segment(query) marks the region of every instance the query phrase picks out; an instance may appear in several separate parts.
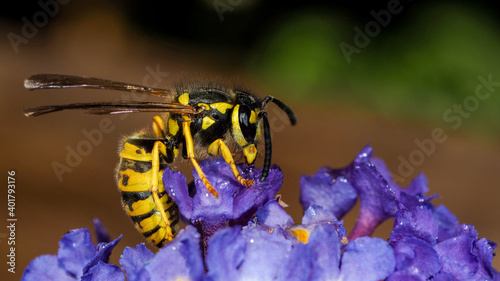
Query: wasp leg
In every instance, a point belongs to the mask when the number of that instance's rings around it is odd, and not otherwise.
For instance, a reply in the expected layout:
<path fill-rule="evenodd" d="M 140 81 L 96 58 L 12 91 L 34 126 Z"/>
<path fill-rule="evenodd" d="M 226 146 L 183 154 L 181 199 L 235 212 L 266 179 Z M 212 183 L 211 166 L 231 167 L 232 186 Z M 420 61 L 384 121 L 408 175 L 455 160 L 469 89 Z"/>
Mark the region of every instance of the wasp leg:
<path fill-rule="evenodd" d="M 216 198 L 219 196 L 217 192 L 210 183 L 201 169 L 197 161 L 194 157 L 194 146 L 190 128 L 191 120 L 186 117 L 185 118 L 184 122 L 182 122 L 183 133 L 185 138 L 185 147 L 187 152 L 187 156 L 191 161 L 197 172 L 200 178 L 203 182 L 208 191 Z"/>
<path fill-rule="evenodd" d="M 208 149 L 208 153 L 214 156 L 217 156 L 219 152 L 219 149 L 227 164 L 228 163 L 231 167 L 232 171 L 236 179 L 243 185 L 247 186 L 253 184 L 253 180 L 247 180 L 242 177 L 237 169 L 236 165 L 231 152 L 222 139 L 217 139 L 210 145 Z"/>
<path fill-rule="evenodd" d="M 159 153 L 166 155 L 166 146 L 160 141 L 156 141 L 152 150 L 152 166 L 151 173 L 150 190 L 157 208 L 161 215 L 162 220 L 167 230 L 167 240 L 172 240 L 173 238 L 171 231 L 170 223 L 166 215 L 165 210 L 158 194 L 159 194 L 158 181 L 158 177 L 160 169 Z"/>
<path fill-rule="evenodd" d="M 153 119 L 153 129 L 156 137 L 159 138 L 165 138 L 165 128 L 166 128 L 165 124 L 163 120 L 160 116 L 154 116 Z"/>

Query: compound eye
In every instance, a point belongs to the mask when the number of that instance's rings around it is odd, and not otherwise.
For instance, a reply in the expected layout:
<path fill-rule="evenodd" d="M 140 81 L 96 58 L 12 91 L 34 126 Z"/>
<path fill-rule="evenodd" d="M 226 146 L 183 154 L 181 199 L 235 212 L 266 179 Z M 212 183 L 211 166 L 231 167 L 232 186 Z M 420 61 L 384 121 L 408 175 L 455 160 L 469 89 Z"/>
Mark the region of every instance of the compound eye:
<path fill-rule="evenodd" d="M 241 131 L 246 141 L 250 143 L 253 143 L 255 139 L 257 127 L 255 123 L 251 123 L 250 121 L 250 117 L 252 113 L 252 111 L 249 107 L 245 105 L 241 105 L 239 109 L 239 122 Z"/>

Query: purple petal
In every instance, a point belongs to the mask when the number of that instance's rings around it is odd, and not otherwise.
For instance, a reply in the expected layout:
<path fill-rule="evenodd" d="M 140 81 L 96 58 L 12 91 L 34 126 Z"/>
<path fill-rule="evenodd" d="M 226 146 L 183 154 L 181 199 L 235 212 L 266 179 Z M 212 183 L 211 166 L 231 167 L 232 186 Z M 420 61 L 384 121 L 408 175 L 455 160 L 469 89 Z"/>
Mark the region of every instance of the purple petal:
<path fill-rule="evenodd" d="M 403 205 L 406 208 L 410 208 L 415 206 L 428 205 L 430 200 L 439 196 L 435 195 L 427 197 L 425 195 L 429 190 L 427 178 L 421 173 L 411 181 L 411 182 L 406 188 L 402 188 L 394 182 L 391 174 L 383 160 L 373 157 L 369 161 L 376 166 L 376 168 L 387 182 L 391 189 L 395 192 L 395 196 L 399 203 Z"/>
<path fill-rule="evenodd" d="M 455 215 L 453 215 L 445 206 L 439 205 L 434 212 L 434 216 L 436 221 L 438 225 L 438 242 L 440 242 L 453 237 L 459 228 L 459 222 Z"/>
<path fill-rule="evenodd" d="M 113 249 L 121 239 L 122 237 L 123 236 L 119 236 L 118 238 L 109 243 L 100 243 L 97 247 L 97 252 L 92 258 L 85 266 L 83 269 L 83 273 L 84 275 L 91 270 L 92 267 L 97 266 L 98 262 L 102 262 L 107 263 Z"/>
<path fill-rule="evenodd" d="M 447 273 L 444 273 L 442 272 L 437 274 L 433 277 L 432 281 L 454 281 L 453 277 Z"/>
<path fill-rule="evenodd" d="M 494 278 L 495 273 L 492 267 L 491 263 L 493 255 L 493 249 L 490 243 L 485 239 L 477 240 L 477 233 L 473 226 L 466 225 L 462 225 L 457 232 L 456 236 L 438 243 L 435 248 L 443 265 L 443 271 L 451 275 L 455 280 L 490 280 Z"/>
<path fill-rule="evenodd" d="M 257 225 L 250 225 L 241 229 L 238 227 L 225 228 L 214 235 L 209 241 L 209 245 L 206 260 L 208 272 L 205 280 L 273 280 L 277 277 L 279 266 L 287 256 L 291 249 L 292 241 L 286 238 L 281 231 L 276 230 L 271 232 Z"/>
<path fill-rule="evenodd" d="M 95 230 L 96 238 L 97 238 L 97 242 L 100 243 L 104 242 L 107 243 L 110 241 L 110 237 L 108 232 L 104 227 L 101 221 L 97 218 L 93 218 L 93 222 Z"/>
<path fill-rule="evenodd" d="M 329 210 L 317 205 L 311 205 L 311 206 L 307 208 L 302 219 L 302 224 L 304 225 L 319 224 L 338 221 L 337 220 L 337 219 L 332 212 L 329 211 Z"/>
<path fill-rule="evenodd" d="M 401 272 L 405 272 L 409 275 L 417 275 L 422 280 L 426 280 L 438 273 L 441 269 L 441 263 L 437 254 L 437 253 L 429 243 L 417 238 L 411 238 L 405 237 L 394 246 L 394 251 L 396 258 L 396 272 L 390 276 L 395 280 L 398 280 L 392 275 L 399 276 Z"/>
<path fill-rule="evenodd" d="M 257 180 L 260 175 L 260 170 L 243 165 L 239 165 L 240 174 L 248 179 L 254 180 L 254 185 L 247 187 L 242 186 L 235 178 L 229 165 L 225 162 L 223 158 L 210 158 L 201 162 L 200 166 L 209 181 L 218 193 L 219 199 L 210 194 L 200 178 L 196 170 L 193 170 L 194 181 L 196 190 L 196 194 L 192 198 L 189 196 L 188 189 L 185 183 L 185 178 L 178 173 L 166 169 L 163 178 L 166 189 L 179 206 L 181 212 L 184 216 L 192 221 L 202 220 L 235 220 L 245 215 L 249 218 L 257 209 L 257 208 L 273 198 L 274 195 L 281 185 L 283 175 L 277 166 L 272 166 L 266 181 L 262 183 Z"/>
<path fill-rule="evenodd" d="M 350 235 L 350 240 L 360 237 L 370 235 L 378 225 L 390 217 L 394 215 L 397 209 L 397 202 L 394 189 L 391 188 L 388 183 L 378 171 L 374 165 L 369 162 L 361 162 L 361 159 L 368 159 L 358 157 L 356 164 L 353 168 L 351 178 L 351 182 L 358 192 L 360 200 L 360 210 L 358 219 Z"/>
<path fill-rule="evenodd" d="M 392 175 L 385 163 L 382 159 L 375 157 L 371 156 L 373 155 L 372 147 L 367 146 L 359 153 L 362 155 L 366 155 L 371 163 L 375 165 L 376 168 L 389 185 L 395 192 L 395 196 L 399 199 L 400 187 L 400 186 L 394 182 Z M 366 157 L 357 157 L 361 160 L 357 162 L 359 163 L 365 161 Z"/>
<path fill-rule="evenodd" d="M 300 243 L 295 245 L 292 250 L 289 257 L 281 267 L 277 280 L 283 281 L 304 280 L 336 280 L 339 274 L 340 252 L 342 243 L 340 241 L 335 226 L 330 224 L 325 224 L 316 226 L 310 235 L 307 244 Z"/>
<path fill-rule="evenodd" d="M 59 261 L 68 272 L 78 277 L 82 275 L 84 266 L 93 258 L 97 251 L 96 246 L 91 241 L 91 236 L 89 230 L 85 228 L 81 229 L 72 230 L 65 234 L 59 242 L 59 248 L 57 256 Z"/>
<path fill-rule="evenodd" d="M 353 162 L 356 165 L 364 163 L 368 161 L 373 155 L 373 150 L 370 145 L 366 145 L 357 155 Z"/>
<path fill-rule="evenodd" d="M 397 271 L 390 275 L 385 281 L 424 281 L 428 280 L 426 279 L 419 274 L 417 273 L 413 273 L 406 271 Z M 434 281 L 434 279 L 431 280 Z"/>
<path fill-rule="evenodd" d="M 201 162 L 200 165 L 207 178 L 219 195 L 219 199 L 210 194 L 200 178 L 196 170 L 193 170 L 194 181 L 196 189 L 196 193 L 193 198 L 193 204 L 194 208 L 193 213 L 189 218 L 191 221 L 200 220 L 218 220 L 223 219 L 225 220 L 233 218 L 233 201 L 234 199 L 233 194 L 238 190 L 243 188 L 235 178 L 229 165 L 225 162 L 223 158 L 213 158 Z"/>
<path fill-rule="evenodd" d="M 137 275 L 137 280 L 163 280 L 168 277 L 171 280 L 191 280 L 193 281 L 202 280 L 204 269 L 202 254 L 200 248 L 200 235 L 193 226 L 188 225 L 187 227 L 179 232 L 174 240 L 160 250 L 155 257 L 145 264 L 143 268 Z M 135 279 L 129 279 L 133 281 Z"/>
<path fill-rule="evenodd" d="M 388 170 L 383 161 L 372 157 L 372 147 L 366 146 L 358 155 L 351 166 L 347 167 L 343 173 L 357 190 L 360 198 L 360 213 L 357 221 L 349 237 L 353 239 L 371 234 L 378 225 L 388 218 L 394 215 L 399 208 L 409 208 L 419 206 L 423 206 L 432 207 L 428 202 L 436 196 L 425 197 L 425 193 L 428 191 L 427 180 L 422 174 L 415 178 L 407 188 L 403 189 L 394 183 Z"/>
<path fill-rule="evenodd" d="M 244 259 L 244 251 L 246 247 L 246 241 L 240 239 L 241 229 L 240 227 L 228 227 L 218 232 L 213 236 L 212 236 L 208 242 L 208 246 L 206 258 L 207 270 L 206 280 L 238 280 L 239 276 L 237 269 L 242 263 Z"/>
<path fill-rule="evenodd" d="M 59 265 L 58 259 L 56 255 L 43 255 L 34 259 L 26 268 L 20 281 L 47 281 L 51 280 L 66 281 L 74 281 L 79 279 L 70 275 L 64 268 Z"/>
<path fill-rule="evenodd" d="M 478 260 L 478 272 L 476 272 L 476 277 L 487 279 L 488 278 L 493 278 L 496 273 L 492 266 L 493 258 L 494 255 L 493 250 L 494 249 L 491 244 L 487 239 L 484 238 L 477 240 L 474 244 L 473 252 L 476 256 Z"/>
<path fill-rule="evenodd" d="M 124 275 L 119 267 L 115 265 L 107 264 L 99 260 L 96 265 L 89 269 L 89 271 L 82 276 L 81 280 L 84 281 L 122 281 L 126 279 Z"/>
<path fill-rule="evenodd" d="M 299 183 L 301 188 L 300 201 L 304 210 L 308 209 L 312 205 L 318 205 L 328 210 L 337 218 L 342 218 L 355 204 L 357 196 L 356 190 L 344 176 L 333 177 L 332 170 L 328 168 L 322 168 L 314 176 L 302 176 Z"/>
<path fill-rule="evenodd" d="M 414 178 L 408 186 L 403 191 L 408 194 L 420 197 L 421 198 L 425 197 L 425 195 L 429 190 L 428 184 L 428 180 L 427 179 L 423 173 L 421 173 L 416 177 Z"/>
<path fill-rule="evenodd" d="M 416 198 L 424 198 L 429 189 L 428 186 L 426 177 L 422 173 L 412 180 L 412 181 L 407 187 L 403 189 L 397 184 L 394 181 L 391 173 L 383 160 L 375 157 L 371 157 L 370 162 L 375 165 L 376 168 L 387 182 L 391 188 L 395 191 L 396 198 L 401 199 L 400 196 L 401 192 L 406 193 L 404 194 L 410 195 Z M 371 155 L 370 152 L 366 155 Z M 411 207 L 410 205 L 406 207 Z"/>
<path fill-rule="evenodd" d="M 277 226 L 284 228 L 290 227 L 294 223 L 292 218 L 289 214 L 285 212 L 284 208 L 280 205 L 279 200 L 281 199 L 277 199 L 271 200 L 257 210 L 256 215 L 258 222 L 273 228 Z"/>
<path fill-rule="evenodd" d="M 120 264 L 122 269 L 125 273 L 128 280 L 134 280 L 137 278 L 137 274 L 148 261 L 155 257 L 155 254 L 148 249 L 144 244 L 140 244 L 135 247 L 137 248 L 126 247 L 123 252 L 123 253 L 120 257 Z"/>
<path fill-rule="evenodd" d="M 426 206 L 431 207 L 430 200 L 440 196 L 434 195 L 427 197 L 426 198 L 425 193 L 429 190 L 427 178 L 421 173 L 415 178 L 412 181 L 405 189 L 400 188 L 396 188 L 398 194 L 397 198 L 400 204 L 403 204 L 405 208 L 409 208 L 417 206 Z"/>
<path fill-rule="evenodd" d="M 285 237 L 281 231 L 275 229 L 272 233 L 256 225 L 250 225 L 242 229 L 240 240 L 241 239 L 246 240 L 245 254 L 243 262 L 238 269 L 240 275 L 240 279 L 255 280 L 274 280 L 278 273 L 279 266 L 285 259 L 290 252 L 292 242 Z"/>
<path fill-rule="evenodd" d="M 341 262 L 341 267 L 340 280 L 349 281 L 360 281 L 381 280 L 389 276 L 394 271 L 396 262 L 393 250 L 386 241 L 379 238 L 362 237 L 348 243 L 343 254 Z"/>
<path fill-rule="evenodd" d="M 435 245 L 438 232 L 438 226 L 436 220 L 435 222 L 433 211 L 425 206 L 416 206 L 418 207 L 413 207 L 408 210 L 405 209 L 398 211 L 394 219 L 394 226 L 390 236 L 390 242 L 394 244 L 406 237 L 418 238 L 423 240 L 432 245 Z"/>
<path fill-rule="evenodd" d="M 247 187 L 237 189 L 234 195 L 234 211 L 233 220 L 239 220 L 241 224 L 245 224 L 257 210 L 258 208 L 274 198 L 274 196 L 281 187 L 283 182 L 283 175 L 280 169 L 277 165 L 271 165 L 267 179 L 263 182 L 259 181 L 262 169 L 253 168 L 243 164 L 239 165 L 243 171 L 242 176 L 248 175 L 248 177 L 254 181 L 254 185 Z"/>
<path fill-rule="evenodd" d="M 205 247 L 209 237 L 227 225 L 230 220 L 232 224 L 245 225 L 258 208 L 272 199 L 281 186 L 284 176 L 276 165 L 271 166 L 267 179 L 263 182 L 259 182 L 260 170 L 243 164 L 237 166 L 241 174 L 244 178 L 253 180 L 254 184 L 248 187 L 242 186 L 234 176 L 230 166 L 221 158 L 210 158 L 201 162 L 200 166 L 207 178 L 218 194 L 218 199 L 209 193 L 206 187 L 194 168 L 193 174 L 196 193 L 191 198 L 185 183 L 185 178 L 179 174 L 166 169 L 163 178 L 164 184 L 166 189 L 177 204 L 182 214 L 194 224 L 201 224 L 203 243 Z"/>
<path fill-rule="evenodd" d="M 381 166 L 382 172 L 378 170 L 374 163 L 371 162 L 372 150 L 370 146 L 365 146 L 354 160 L 352 164 L 342 169 L 337 169 L 323 168 L 313 177 L 301 177 L 301 201 L 306 209 L 312 204 L 320 205 L 329 210 L 338 217 L 342 215 L 351 208 L 355 201 L 355 193 L 360 197 L 360 210 L 357 222 L 350 234 L 350 239 L 353 240 L 358 237 L 370 235 L 378 225 L 390 217 L 394 215 L 398 208 L 398 203 L 396 196 L 399 190 L 390 178 L 389 173 L 382 161 L 376 162 Z M 339 191 L 331 190 L 336 184 Z M 337 205 L 337 199 L 340 199 L 341 203 Z"/>
<path fill-rule="evenodd" d="M 176 202 L 182 215 L 187 218 L 191 218 L 193 210 L 193 200 L 190 196 L 188 187 L 186 183 L 187 179 L 181 172 L 171 170 L 167 167 L 164 171 L 162 180 L 163 180 L 164 187 L 167 192 L 172 199 Z"/>

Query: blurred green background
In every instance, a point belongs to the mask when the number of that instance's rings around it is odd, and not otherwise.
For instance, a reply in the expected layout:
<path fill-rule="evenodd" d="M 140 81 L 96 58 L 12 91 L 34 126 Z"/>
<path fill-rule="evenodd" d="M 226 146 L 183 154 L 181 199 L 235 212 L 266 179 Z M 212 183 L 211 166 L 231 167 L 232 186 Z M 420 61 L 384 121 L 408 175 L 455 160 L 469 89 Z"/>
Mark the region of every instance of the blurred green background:
<path fill-rule="evenodd" d="M 313 173 L 323 165 L 335 167 L 346 166 L 364 145 L 371 143 L 377 157 L 383 158 L 404 186 L 421 171 L 429 178 L 430 194 L 441 194 L 433 203 L 446 205 L 461 222 L 475 225 L 481 236 L 500 243 L 500 211 L 497 207 L 500 196 L 500 180 L 497 175 L 500 170 L 500 9 L 489 1 L 376 1 L 366 2 L 229 0 L 174 1 L 12 1 L 9 8 L 0 9 L 0 30 L 3 35 L 0 45 L 0 125 L 2 154 L 1 173 L 14 169 L 18 173 L 17 206 L 17 274 L 11 275 L 2 267 L 0 280 L 18 280 L 30 260 L 41 254 L 55 254 L 60 236 L 71 228 L 92 227 L 90 217 L 100 217 L 113 237 L 125 233 L 124 239 L 111 259 L 116 263 L 122 248 L 146 241 L 135 230 L 122 210 L 113 175 L 118 158 L 116 152 L 119 139 L 151 124 L 151 115 L 134 115 L 123 120 L 118 117 L 89 116 L 68 112 L 30 119 L 21 114 L 22 108 L 42 105 L 121 99 L 121 93 L 79 90 L 29 92 L 23 88 L 23 80 L 35 73 L 56 73 L 91 76 L 165 88 L 183 78 L 227 79 L 263 95 L 274 95 L 289 104 L 298 115 L 298 126 L 290 127 L 273 105 L 268 108 L 273 134 L 273 159 L 284 171 L 285 181 L 281 192 L 295 221 L 299 224 L 302 213 L 298 200 L 298 180 L 301 175 Z M 81 131 L 95 129 L 103 118 L 109 118 L 115 127 L 83 160 L 59 181 L 52 167 L 54 162 L 65 163 L 68 147 L 74 148 L 85 138 Z M 401 171 L 402 160 L 410 161 L 416 151 L 421 151 L 416 142 L 431 139 L 434 129 L 441 129 L 447 137 L 406 174 Z M 393 223 L 388 220 L 375 235 L 386 238 Z M 348 230 L 352 226 L 357 214 L 353 212 L 344 219 Z M 5 231 L 0 231 L 0 248 L 6 254 Z M 7 194 L 2 191 L 0 206 L 5 206 Z M 0 227 L 6 214 L 3 210 L 0 214 Z M 188 175 L 191 168 L 187 166 L 181 169 Z M 495 267 L 500 269 L 500 261 L 495 258 Z M 56 8 L 46 3 L 58 3 Z M 256 163 L 262 166 L 262 156 Z"/>

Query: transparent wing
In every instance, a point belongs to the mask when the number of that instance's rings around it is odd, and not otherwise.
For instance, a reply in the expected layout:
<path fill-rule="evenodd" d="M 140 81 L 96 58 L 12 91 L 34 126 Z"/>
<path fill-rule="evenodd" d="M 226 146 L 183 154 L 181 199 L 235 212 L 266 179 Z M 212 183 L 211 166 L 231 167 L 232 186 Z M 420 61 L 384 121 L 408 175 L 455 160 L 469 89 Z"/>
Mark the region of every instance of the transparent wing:
<path fill-rule="evenodd" d="M 86 113 L 93 114 L 122 114 L 127 113 L 150 112 L 168 112 L 184 114 L 195 114 L 201 111 L 191 106 L 174 103 L 142 102 L 119 101 L 112 102 L 79 103 L 77 103 L 62 105 L 51 105 L 32 108 L 27 108 L 23 110 L 24 115 L 28 117 L 33 117 L 68 109 L 79 110 L 86 110 Z"/>
<path fill-rule="evenodd" d="M 39 89 L 75 88 L 87 88 L 94 89 L 115 90 L 142 93 L 155 96 L 168 97 L 174 98 L 175 94 L 174 92 L 164 89 L 159 89 L 138 85 L 104 79 L 78 76 L 54 74 L 37 74 L 25 79 L 24 84 L 25 88 L 32 90 Z"/>

